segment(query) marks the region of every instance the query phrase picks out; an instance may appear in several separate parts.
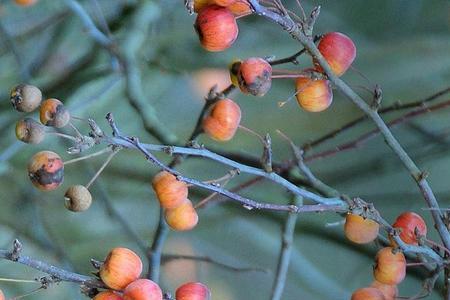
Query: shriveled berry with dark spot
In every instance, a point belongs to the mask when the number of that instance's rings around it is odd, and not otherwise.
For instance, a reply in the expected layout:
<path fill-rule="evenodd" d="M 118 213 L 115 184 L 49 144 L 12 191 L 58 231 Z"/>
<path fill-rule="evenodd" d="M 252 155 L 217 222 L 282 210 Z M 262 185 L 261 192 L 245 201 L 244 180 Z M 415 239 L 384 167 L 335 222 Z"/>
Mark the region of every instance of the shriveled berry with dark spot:
<path fill-rule="evenodd" d="M 39 144 L 45 137 L 45 127 L 33 119 L 31 118 L 24 118 L 26 119 L 19 120 L 16 124 L 15 132 L 17 139 L 23 142 L 31 144 Z"/>
<path fill-rule="evenodd" d="M 75 185 L 70 187 L 69 187 L 64 196 L 65 200 L 65 207 L 69 210 L 75 212 L 79 212 L 87 210 L 91 206 L 92 202 L 92 197 L 90 192 L 85 186 L 81 185 Z"/>
<path fill-rule="evenodd" d="M 40 119 L 41 123 L 47 126 L 53 126 L 51 127 L 61 128 L 67 125 L 70 120 L 70 114 L 61 101 L 57 99 L 51 98 L 44 101 L 41 106 L 40 111 Z"/>
<path fill-rule="evenodd" d="M 269 91 L 271 87 L 272 77 L 272 68 L 270 64 L 265 60 L 259 57 L 255 57 L 244 60 L 240 65 L 237 73 L 237 77 L 240 90 L 244 93 L 248 93 L 257 96 L 263 96 Z"/>
<path fill-rule="evenodd" d="M 62 184 L 64 177 L 64 163 L 59 155 L 51 151 L 42 151 L 35 154 L 31 159 L 28 164 L 28 174 L 31 181 L 35 187 L 43 191 L 49 191 L 53 190 L 57 188 Z"/>
<path fill-rule="evenodd" d="M 11 90 L 10 99 L 11 103 L 16 110 L 22 112 L 31 112 L 35 110 L 40 104 L 42 100 L 42 94 L 39 88 L 32 85 L 24 84 L 19 84 Z"/>

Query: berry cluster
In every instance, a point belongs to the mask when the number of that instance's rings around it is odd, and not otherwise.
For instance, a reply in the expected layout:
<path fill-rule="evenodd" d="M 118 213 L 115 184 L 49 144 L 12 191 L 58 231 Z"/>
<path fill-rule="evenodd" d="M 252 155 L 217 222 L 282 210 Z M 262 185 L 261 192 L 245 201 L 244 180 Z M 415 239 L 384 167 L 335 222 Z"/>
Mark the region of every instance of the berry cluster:
<path fill-rule="evenodd" d="M 65 127 L 70 124 L 71 116 L 69 111 L 59 99 L 51 98 L 42 101 L 42 93 L 38 87 L 27 84 L 19 84 L 11 90 L 10 97 L 11 104 L 17 111 L 25 113 L 31 113 L 39 108 L 39 115 L 40 123 L 29 116 L 17 121 L 15 131 L 17 139 L 25 143 L 32 144 L 38 144 L 42 142 L 47 135 L 54 134 L 58 135 L 60 133 L 46 130 L 49 126 L 57 129 Z M 51 191 L 56 189 L 63 183 L 64 177 L 64 163 L 61 157 L 57 153 L 50 151 L 40 151 L 31 158 L 28 164 L 28 176 L 34 186 L 42 191 Z M 76 212 L 84 211 L 88 209 L 92 202 L 92 197 L 87 187 L 80 185 L 75 185 L 68 188 L 65 194 L 65 205 L 67 209 Z"/>
<path fill-rule="evenodd" d="M 394 300 L 398 293 L 397 285 L 403 281 L 406 275 L 406 259 L 403 253 L 399 250 L 396 242 L 391 237 L 391 246 L 383 248 L 376 253 L 375 264 L 373 274 L 375 279 L 371 286 L 356 290 L 352 295 L 352 300 Z M 346 218 L 344 229 L 346 237 L 351 241 L 359 244 L 363 244 L 371 242 L 376 239 L 379 229 L 379 224 L 374 221 L 355 214 L 348 214 Z M 427 232 L 427 228 L 423 219 L 418 215 L 412 212 L 406 212 L 398 216 L 392 227 L 400 231 L 399 237 L 406 244 L 418 245 L 420 239 L 425 237 Z"/>
<path fill-rule="evenodd" d="M 142 262 L 138 255 L 131 250 L 126 248 L 114 248 L 109 253 L 104 262 L 100 267 L 98 274 L 103 283 L 110 289 L 99 292 L 93 299 L 96 300 L 163 300 L 163 293 L 158 284 L 148 279 L 140 279 L 143 267 Z M 208 287 L 201 283 L 195 282 L 189 282 L 179 287 L 176 291 L 176 300 L 209 300 L 211 296 Z"/>
<path fill-rule="evenodd" d="M 172 229 L 180 231 L 192 230 L 198 223 L 198 215 L 192 203 L 188 198 L 188 187 L 186 183 L 178 180 L 174 175 L 166 171 L 162 171 L 153 177 L 152 185 L 158 199 L 161 207 L 165 209 L 165 220 Z"/>

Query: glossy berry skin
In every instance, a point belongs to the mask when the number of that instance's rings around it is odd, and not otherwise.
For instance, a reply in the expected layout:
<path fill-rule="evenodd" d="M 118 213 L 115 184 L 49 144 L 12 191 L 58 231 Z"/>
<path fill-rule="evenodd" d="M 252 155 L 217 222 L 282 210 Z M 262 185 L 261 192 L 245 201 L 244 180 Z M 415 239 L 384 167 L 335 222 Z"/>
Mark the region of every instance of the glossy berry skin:
<path fill-rule="evenodd" d="M 186 183 L 178 180 L 175 176 L 170 173 L 166 171 L 161 171 L 153 177 L 152 185 L 161 206 L 166 209 L 172 209 L 177 207 L 183 203 L 188 196 L 188 188 Z"/>
<path fill-rule="evenodd" d="M 419 236 L 426 236 L 427 232 L 427 227 L 425 222 L 421 216 L 413 212 L 405 212 L 398 216 L 392 227 L 401 229 L 400 237 L 405 243 L 410 244 L 417 245 L 418 243 L 416 232 L 416 228 Z"/>
<path fill-rule="evenodd" d="M 198 221 L 198 215 L 192 203 L 189 199 L 186 199 L 181 205 L 173 209 L 169 209 L 165 211 L 165 219 L 167 223 L 173 230 L 180 231 L 187 231 L 193 229 L 197 225 Z"/>
<path fill-rule="evenodd" d="M 237 74 L 237 78 L 239 87 L 242 92 L 251 94 L 255 96 L 263 96 L 269 91 L 271 87 L 272 75 L 272 68 L 270 64 L 265 60 L 258 57 L 254 57 L 242 61 L 239 67 Z"/>
<path fill-rule="evenodd" d="M 42 142 L 45 137 L 45 130 L 44 126 L 39 123 L 31 118 L 24 118 L 26 119 L 19 120 L 16 124 L 15 132 L 17 139 L 25 143 L 34 144 L 38 144 Z"/>
<path fill-rule="evenodd" d="M 138 279 L 128 285 L 125 289 L 123 293 L 123 300 L 162 300 L 163 298 L 162 290 L 160 288 L 156 283 L 150 280 L 146 279 Z"/>
<path fill-rule="evenodd" d="M 52 126 L 57 128 L 61 128 L 67 125 L 70 120 L 70 114 L 61 101 L 57 99 L 51 98 L 44 101 L 41 106 L 40 111 L 40 119 L 41 123 L 47 126 Z"/>
<path fill-rule="evenodd" d="M 386 300 L 382 292 L 377 289 L 373 287 L 365 287 L 367 288 L 362 288 L 355 291 L 352 295 L 351 300 Z"/>
<path fill-rule="evenodd" d="M 347 238 L 351 241 L 358 244 L 365 244 L 371 242 L 377 238 L 379 230 L 379 224 L 374 221 L 360 216 L 355 214 L 347 214 L 345 223 L 344 227 L 344 231 Z"/>
<path fill-rule="evenodd" d="M 238 35 L 238 27 L 234 15 L 226 8 L 215 5 L 209 5 L 201 10 L 198 14 L 194 26 L 198 34 L 202 47 L 209 51 L 215 52 L 222 51 L 230 47 L 236 39 Z"/>
<path fill-rule="evenodd" d="M 298 104 L 305 110 L 311 112 L 319 112 L 323 111 L 328 108 L 332 104 L 333 96 L 329 81 L 324 79 L 313 80 L 313 79 L 306 77 L 299 77 L 296 81 L 296 96 Z"/>
<path fill-rule="evenodd" d="M 112 291 L 103 291 L 99 293 L 92 299 L 95 300 L 123 300 L 123 297 L 116 293 Z"/>
<path fill-rule="evenodd" d="M 381 283 L 375 280 L 375 281 L 372 282 L 371 287 L 377 288 L 377 289 L 381 291 L 385 298 L 385 300 L 395 300 L 398 294 L 398 289 L 396 285 L 389 285 Z"/>
<path fill-rule="evenodd" d="M 405 257 L 402 252 L 393 253 L 393 247 L 387 247 L 380 249 L 376 256 L 376 262 L 374 270 L 374 277 L 378 282 L 390 285 L 396 285 L 400 283 L 405 278 L 406 272 L 406 261 Z"/>
<path fill-rule="evenodd" d="M 337 32 L 332 32 L 324 35 L 320 41 L 318 45 L 318 49 L 330 66 L 333 72 L 338 76 L 343 75 L 352 64 L 356 56 L 356 48 L 352 40 L 347 36 L 341 33 Z M 323 72 L 322 68 L 315 59 L 314 62 L 317 71 Z"/>
<path fill-rule="evenodd" d="M 142 272 L 142 262 L 138 255 L 131 250 L 126 248 L 119 248 L 121 247 L 112 249 L 106 258 L 104 263 L 101 267 L 99 272 L 101 280 L 109 287 L 116 290 L 121 290 L 123 289 L 132 282 L 139 278 Z"/>
<path fill-rule="evenodd" d="M 69 210 L 75 212 L 79 212 L 87 210 L 91 206 L 92 202 L 92 195 L 86 187 L 82 185 L 76 185 L 69 187 L 64 196 L 65 203 L 65 207 Z"/>
<path fill-rule="evenodd" d="M 235 102 L 230 99 L 225 98 L 218 101 L 212 106 L 210 110 L 206 116 L 203 120 L 203 129 L 207 135 L 215 140 L 220 141 L 227 141 L 233 138 L 239 125 L 241 117 L 241 111 L 239 106 Z"/>
<path fill-rule="evenodd" d="M 210 291 L 207 286 L 199 282 L 191 282 L 181 285 L 176 291 L 176 299 L 179 300 L 209 300 L 211 299 L 211 295 Z"/>
<path fill-rule="evenodd" d="M 42 151 L 35 154 L 30 160 L 27 167 L 28 171 L 28 175 L 30 179 L 34 186 L 43 191 L 49 191 L 53 190 L 57 188 L 62 184 L 64 177 L 64 163 L 59 155 L 51 151 Z"/>
<path fill-rule="evenodd" d="M 38 108 L 41 103 L 42 99 L 42 94 L 39 88 L 32 85 L 24 84 L 19 84 L 11 90 L 10 97 L 11 103 L 16 110 L 20 112 L 31 112 Z"/>

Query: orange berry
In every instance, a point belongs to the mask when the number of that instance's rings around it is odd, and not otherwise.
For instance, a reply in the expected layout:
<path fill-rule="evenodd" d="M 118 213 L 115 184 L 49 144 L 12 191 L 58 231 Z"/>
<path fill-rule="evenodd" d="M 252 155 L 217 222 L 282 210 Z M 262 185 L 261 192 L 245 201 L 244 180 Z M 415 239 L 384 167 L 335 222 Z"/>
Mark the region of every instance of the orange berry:
<path fill-rule="evenodd" d="M 211 107 L 209 112 L 203 120 L 203 128 L 206 134 L 212 138 L 218 141 L 227 141 L 233 138 L 239 125 L 241 117 L 241 111 L 239 105 L 230 99 L 225 98 L 218 101 Z"/>
<path fill-rule="evenodd" d="M 392 227 L 401 229 L 400 236 L 401 240 L 408 244 L 412 244 L 417 245 L 418 243 L 416 232 L 421 236 L 426 236 L 427 232 L 427 227 L 425 222 L 421 216 L 413 212 L 405 212 L 398 216 Z"/>
<path fill-rule="evenodd" d="M 250 4 L 245 0 L 238 0 L 228 6 L 226 7 L 236 16 L 240 16 L 247 15 L 252 13 L 252 10 Z"/>
<path fill-rule="evenodd" d="M 210 291 L 207 286 L 199 282 L 191 282 L 181 285 L 176 291 L 176 299 L 179 300 L 209 300 L 211 299 L 211 295 Z"/>
<path fill-rule="evenodd" d="M 318 112 L 322 111 L 326 109 L 330 106 L 332 102 L 333 96 L 329 81 L 324 79 L 313 80 L 313 79 L 306 77 L 299 77 L 296 81 L 296 95 L 297 101 L 302 108 L 307 111 L 312 112 Z"/>
<path fill-rule="evenodd" d="M 381 291 L 385 298 L 385 300 L 395 300 L 398 294 L 398 289 L 396 285 L 390 285 L 381 283 L 375 280 L 374 280 L 370 286 L 376 288 Z"/>
<path fill-rule="evenodd" d="M 36 4 L 38 0 L 14 0 L 17 5 L 24 6 L 30 6 Z"/>
<path fill-rule="evenodd" d="M 122 296 L 112 291 L 103 291 L 99 293 L 92 299 L 95 300 L 123 300 Z"/>
<path fill-rule="evenodd" d="M 376 262 L 374 270 L 374 277 L 378 282 L 390 285 L 396 285 L 400 283 L 405 278 L 406 272 L 406 261 L 405 257 L 402 252 L 393 253 L 394 248 L 390 247 L 387 247 L 380 249 L 376 256 Z"/>
<path fill-rule="evenodd" d="M 238 0 L 213 0 L 213 3 L 219 6 L 226 7 L 236 2 Z"/>
<path fill-rule="evenodd" d="M 92 195 L 86 187 L 82 185 L 76 185 L 69 187 L 64 196 L 65 200 L 65 207 L 69 210 L 75 212 L 79 212 L 87 210 L 91 206 L 92 202 Z"/>
<path fill-rule="evenodd" d="M 127 286 L 124 291 L 123 296 L 124 300 L 163 300 L 163 295 L 161 289 L 156 283 L 150 280 L 146 279 L 138 279 Z"/>
<path fill-rule="evenodd" d="M 189 199 L 186 199 L 181 205 L 173 209 L 167 209 L 165 212 L 165 219 L 168 225 L 173 229 L 179 231 L 185 231 L 193 229 L 197 225 L 198 221 L 198 215 L 192 203 Z"/>
<path fill-rule="evenodd" d="M 234 15 L 226 8 L 215 5 L 208 5 L 199 12 L 196 20 L 194 26 L 199 36 L 200 42 L 204 49 L 214 52 L 222 51 L 232 46 L 238 35 L 238 27 Z"/>
<path fill-rule="evenodd" d="M 358 215 L 354 214 L 347 214 L 344 229 L 346 237 L 351 241 L 358 244 L 365 244 L 371 242 L 377 238 L 380 227 L 378 223 L 370 219 L 364 218 Z"/>
<path fill-rule="evenodd" d="M 64 177 L 64 163 L 59 155 L 51 151 L 42 151 L 35 154 L 30 160 L 27 167 L 28 171 L 28 175 L 30 179 L 34 186 L 43 191 L 50 191 L 55 189 L 61 185 L 63 181 Z"/>
<path fill-rule="evenodd" d="M 199 11 L 207 6 L 214 4 L 214 0 L 194 0 L 194 12 L 198 13 Z"/>
<path fill-rule="evenodd" d="M 324 35 L 320 41 L 318 45 L 318 49 L 330 66 L 333 72 L 338 76 L 343 75 L 349 67 L 350 67 L 356 56 L 356 48 L 352 40 L 347 36 L 341 33 L 337 32 L 332 32 Z M 323 70 L 316 60 L 313 61 L 318 72 L 323 72 Z"/>
<path fill-rule="evenodd" d="M 40 104 L 42 100 L 42 93 L 39 88 L 32 85 L 24 84 L 19 84 L 11 90 L 10 95 L 10 99 L 11 103 L 16 110 L 20 112 L 31 112 L 35 110 Z"/>
<path fill-rule="evenodd" d="M 153 177 L 152 185 L 161 206 L 166 209 L 172 209 L 177 207 L 183 203 L 188 196 L 188 188 L 186 183 L 178 180 L 174 175 L 166 171 L 161 171 Z"/>
<path fill-rule="evenodd" d="M 51 98 L 44 101 L 41 106 L 40 111 L 40 119 L 41 123 L 47 126 L 52 126 L 57 128 L 61 128 L 67 125 L 70 120 L 70 114 L 61 101 L 57 99 Z"/>
<path fill-rule="evenodd" d="M 16 124 L 15 132 L 17 139 L 25 143 L 34 144 L 38 144 L 44 140 L 45 136 L 45 130 L 44 126 L 39 123 L 31 118 L 24 118 L 26 119 L 19 120 Z"/>
<path fill-rule="evenodd" d="M 365 288 L 361 288 L 355 291 L 352 295 L 351 300 L 386 300 L 384 296 L 381 291 L 376 288 L 372 287 L 367 287 Z"/>
<path fill-rule="evenodd" d="M 142 262 L 138 255 L 131 250 L 126 248 L 114 248 L 109 253 L 99 271 L 100 277 L 105 284 L 109 287 L 116 290 L 121 290 L 123 289 L 132 282 L 139 278 L 142 272 Z"/>
<path fill-rule="evenodd" d="M 4 294 L 0 288 L 0 300 L 5 300 L 5 298 Z"/>
<path fill-rule="evenodd" d="M 247 93 L 251 94 L 255 96 L 263 96 L 269 91 L 271 87 L 272 77 L 272 68 L 270 64 L 264 59 L 258 57 L 254 57 L 245 60 L 241 62 L 238 68 L 237 77 L 238 84 L 240 89 L 243 93 Z"/>

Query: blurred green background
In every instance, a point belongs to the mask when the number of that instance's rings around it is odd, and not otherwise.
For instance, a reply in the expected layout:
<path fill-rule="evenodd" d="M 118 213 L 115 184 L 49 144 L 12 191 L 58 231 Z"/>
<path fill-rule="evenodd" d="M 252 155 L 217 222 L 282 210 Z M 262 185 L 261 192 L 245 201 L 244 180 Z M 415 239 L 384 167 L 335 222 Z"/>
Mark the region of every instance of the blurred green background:
<path fill-rule="evenodd" d="M 70 144 L 49 138 L 38 146 L 23 145 L 15 140 L 14 123 L 23 116 L 11 109 L 8 95 L 10 88 L 25 80 L 42 88 L 45 97 L 56 97 L 68 105 L 75 116 L 92 117 L 109 132 L 103 115 L 113 112 L 122 131 L 146 142 L 157 142 L 142 128 L 142 122 L 127 101 L 124 80 L 114 69 L 114 62 L 109 54 L 92 40 L 77 17 L 69 11 L 64 1 L 42 0 L 33 7 L 21 8 L 6 0 L 0 2 L 0 100 L 0 249 L 9 248 L 14 237 L 22 240 L 25 254 L 86 274 L 93 271 L 88 259 L 102 259 L 111 248 L 119 245 L 134 249 L 144 258 L 135 241 L 105 207 L 105 196 L 147 245 L 151 243 L 158 219 L 158 206 L 149 182 L 157 170 L 134 151 L 121 151 L 93 186 L 94 203 L 88 212 L 76 214 L 67 211 L 63 204 L 63 193 L 69 185 L 87 183 L 105 157 L 67 166 L 64 185 L 51 193 L 39 192 L 30 185 L 26 172 L 27 161 L 37 150 L 46 149 L 56 151 L 66 160 L 72 157 L 64 152 Z M 192 26 L 195 17 L 187 14 L 180 0 L 149 1 L 89 0 L 80 1 L 101 29 L 103 13 L 119 46 L 126 50 L 133 22 L 142 5 L 150 3 L 148 26 L 139 30 L 147 36 L 136 57 L 139 63 L 145 95 L 144 103 L 154 107 L 161 122 L 182 141 L 187 139 L 201 109 L 206 90 L 215 81 L 224 83 L 224 70 L 232 59 L 254 56 L 287 56 L 299 50 L 299 45 L 276 25 L 255 16 L 239 19 L 239 37 L 232 48 L 222 53 L 208 53 L 201 48 Z M 364 88 L 380 84 L 384 91 L 383 105 L 419 100 L 450 85 L 450 2 L 442 0 L 302 1 L 308 11 L 320 3 L 322 10 L 315 32 L 342 31 L 354 40 L 358 52 L 354 67 L 344 77 L 360 94 L 370 100 L 370 95 Z M 205 255 L 232 266 L 265 268 L 271 272 L 233 272 L 211 264 L 182 260 L 167 262 L 162 269 L 162 288 L 173 292 L 179 284 L 189 280 L 203 281 L 212 289 L 213 299 L 269 299 L 279 248 L 284 214 L 247 211 L 235 204 L 224 202 L 199 210 L 200 223 L 193 231 L 185 233 L 171 232 L 164 253 Z M 327 223 L 341 220 L 340 215 L 328 214 L 299 215 L 292 258 L 283 299 L 349 299 L 353 290 L 370 284 L 374 254 L 378 245 L 354 246 L 344 239 L 341 226 L 325 227 Z M 392 222 L 401 211 L 412 210 L 426 217 L 432 239 L 438 240 L 418 189 L 399 161 L 378 136 L 359 148 L 310 163 L 311 167 L 318 177 L 344 193 L 372 201 L 387 220 Z M 359 111 L 336 91 L 333 104 L 326 112 L 315 114 L 302 111 L 294 101 L 281 108 L 276 104 L 294 94 L 291 80 L 278 80 L 265 98 L 257 99 L 236 93 L 232 96 L 241 106 L 243 113 L 242 124 L 262 134 L 271 133 L 273 140 L 274 160 L 281 161 L 291 157 L 290 149 L 274 130 L 280 129 L 300 145 L 332 130 L 360 115 Z M 394 129 L 394 133 L 419 165 L 430 173 L 429 180 L 442 206 L 448 207 L 450 198 L 449 110 L 442 110 L 415 119 Z M 258 140 L 241 130 L 230 143 L 218 143 L 202 136 L 199 141 L 211 148 L 257 155 L 262 152 Z M 179 167 L 184 174 L 203 180 L 219 177 L 227 171 L 223 166 L 203 160 L 193 159 Z M 272 184 L 264 183 L 245 190 L 243 194 L 253 199 L 276 203 L 288 203 L 289 195 Z M 74 284 L 62 283 L 32 296 L 29 299 L 84 299 Z M 32 279 L 43 274 L 10 262 L 0 261 L 0 277 Z M 411 268 L 405 281 L 399 286 L 401 295 L 408 296 L 419 291 L 424 275 L 416 268 Z M 369 123 L 365 123 L 312 151 L 311 154 L 352 139 L 374 127 Z M 8 298 L 32 290 L 34 285 L 0 283 Z M 204 191 L 191 189 L 191 198 L 195 203 L 207 195 Z M 310 58 L 303 56 L 297 69 L 310 67 Z M 249 177 L 243 174 L 229 183 L 230 188 Z M 74 121 L 84 133 L 88 127 L 82 122 Z M 429 299 L 439 299 L 439 293 L 435 291 Z M 288 6 L 298 12 L 293 0 Z M 170 157 L 158 155 L 168 163 Z M 210 68 L 223 70 L 211 73 Z M 441 279 L 436 290 L 443 287 Z"/>

